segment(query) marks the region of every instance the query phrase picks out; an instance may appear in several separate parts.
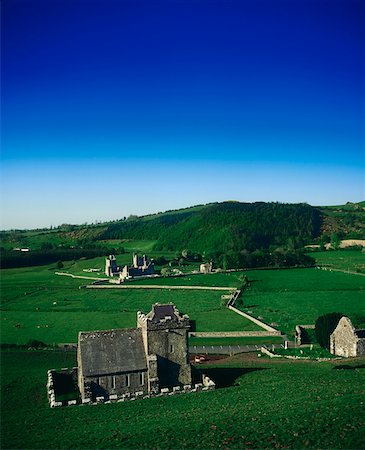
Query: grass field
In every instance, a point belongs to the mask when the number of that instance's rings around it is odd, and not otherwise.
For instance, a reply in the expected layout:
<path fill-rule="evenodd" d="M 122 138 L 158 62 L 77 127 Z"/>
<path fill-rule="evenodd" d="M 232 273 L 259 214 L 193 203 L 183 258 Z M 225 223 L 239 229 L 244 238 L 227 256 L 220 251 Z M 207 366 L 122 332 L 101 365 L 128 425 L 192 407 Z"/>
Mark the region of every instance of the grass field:
<path fill-rule="evenodd" d="M 83 281 L 55 275 L 53 265 L 21 269 L 10 269 L 1 271 L 1 309 L 1 342 L 23 344 L 33 338 L 49 344 L 64 342 L 76 342 L 78 331 L 83 331 L 135 326 L 137 310 L 148 311 L 153 303 L 174 302 L 181 311 L 189 314 L 191 319 L 196 321 L 196 331 L 254 331 L 259 329 L 256 325 L 221 306 L 220 295 L 225 292 L 203 291 L 134 290 L 93 290 L 79 289 Z M 280 330 L 292 335 L 296 324 L 313 324 L 318 316 L 327 312 L 337 311 L 349 315 L 359 326 L 365 326 L 365 277 L 355 275 L 311 269 L 289 269 L 285 270 L 259 270 L 245 272 L 251 281 L 249 288 L 243 294 L 243 310 L 263 319 L 267 323 L 277 323 Z M 204 285 L 235 287 L 239 286 L 242 272 L 233 272 L 151 280 L 136 282 L 141 284 Z M 97 267 L 102 261 L 102 257 L 91 260 L 82 260 L 65 264 L 66 271 L 72 268 L 81 274 L 83 268 Z"/>
<path fill-rule="evenodd" d="M 296 324 L 314 324 L 318 316 L 330 312 L 341 312 L 353 318 L 358 325 L 365 326 L 365 277 L 337 272 L 330 272 L 312 268 L 310 269 L 295 269 L 275 271 L 258 270 L 248 272 L 248 276 L 251 281 L 249 288 L 243 294 L 244 305 L 241 309 L 245 311 L 251 311 L 255 317 L 261 316 L 265 322 L 269 323 L 273 322 L 277 323 L 280 330 L 292 335 Z"/>
<path fill-rule="evenodd" d="M 365 359 L 325 362 L 294 362 L 286 360 L 273 361 L 248 354 L 228 359 L 215 366 L 205 366 L 204 371 L 222 386 L 237 385 L 210 392 L 196 393 L 124 403 L 93 406 L 81 406 L 50 409 L 47 401 L 45 384 L 47 369 L 52 368 L 70 367 L 75 365 L 75 353 L 35 352 L 2 351 L 2 388 L 1 403 L 2 423 L 1 448 L 33 449 L 38 448 L 145 448 L 306 448 L 359 449 L 365 447 L 365 387 L 364 383 Z"/>
<path fill-rule="evenodd" d="M 347 270 L 356 272 L 365 273 L 365 254 L 360 251 L 342 250 L 334 251 L 315 252 L 308 254 L 315 259 L 317 264 L 324 265 L 328 265 L 329 267 L 348 271 Z"/>
<path fill-rule="evenodd" d="M 33 338 L 49 344 L 72 342 L 76 342 L 78 332 L 101 329 L 136 327 L 136 313 L 139 309 L 148 313 L 153 303 L 174 302 L 181 311 L 189 314 L 190 318 L 195 321 L 197 331 L 254 331 L 260 329 L 256 325 L 221 306 L 221 292 L 210 291 L 126 290 L 119 289 L 101 290 L 78 289 L 84 281 L 55 275 L 52 266 L 18 269 L 8 269 L 1 272 L 2 303 L 1 326 L 1 342 L 23 344 Z M 86 263 L 92 267 L 98 264 L 80 260 L 79 265 Z"/>
<path fill-rule="evenodd" d="M 159 278 L 143 280 L 133 280 L 132 284 L 141 284 L 168 285 L 175 286 L 175 285 L 198 286 L 230 287 L 234 288 L 239 287 L 243 282 L 239 279 L 247 272 L 241 271 L 242 272 L 222 273 L 200 274 L 194 274 L 178 277 Z"/>

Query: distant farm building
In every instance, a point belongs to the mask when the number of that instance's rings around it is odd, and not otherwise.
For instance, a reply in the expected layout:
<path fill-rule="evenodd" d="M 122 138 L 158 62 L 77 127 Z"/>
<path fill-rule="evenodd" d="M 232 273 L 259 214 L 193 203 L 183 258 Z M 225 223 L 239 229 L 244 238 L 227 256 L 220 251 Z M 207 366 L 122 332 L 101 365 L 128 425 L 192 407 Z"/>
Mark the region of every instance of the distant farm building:
<path fill-rule="evenodd" d="M 365 329 L 355 329 L 352 324 L 351 320 L 347 317 L 343 316 L 340 320 L 337 326 L 333 332 L 330 337 L 330 352 L 335 355 L 347 357 L 353 357 L 363 355 L 365 355 Z"/>
<path fill-rule="evenodd" d="M 82 401 L 89 399 L 93 402 L 98 396 L 106 398 L 139 393 L 148 394 L 159 392 L 163 388 L 169 388 L 191 384 L 191 366 L 189 362 L 188 343 L 188 332 L 190 325 L 189 316 L 181 314 L 173 304 L 154 304 L 149 314 L 137 313 L 137 328 L 88 332 L 80 332 L 78 340 L 78 383 Z"/>
<path fill-rule="evenodd" d="M 211 261 L 210 263 L 201 264 L 200 267 L 200 272 L 203 273 L 212 273 L 213 269 L 213 265 Z"/>

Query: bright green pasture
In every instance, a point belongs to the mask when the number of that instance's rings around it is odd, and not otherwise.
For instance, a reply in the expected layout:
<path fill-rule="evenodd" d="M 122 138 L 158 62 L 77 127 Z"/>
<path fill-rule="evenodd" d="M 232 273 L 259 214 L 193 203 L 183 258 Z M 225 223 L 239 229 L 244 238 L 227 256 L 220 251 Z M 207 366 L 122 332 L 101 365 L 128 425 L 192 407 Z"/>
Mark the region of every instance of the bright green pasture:
<path fill-rule="evenodd" d="M 237 356 L 216 367 L 205 366 L 204 371 L 222 386 L 233 386 L 213 391 L 94 406 L 78 406 L 52 409 L 48 407 L 45 385 L 47 370 L 51 368 L 71 367 L 76 364 L 75 354 L 69 353 L 8 351 L 2 353 L 1 420 L 1 448 L 11 449 L 60 448 L 163 448 L 201 448 L 206 449 L 229 448 L 304 448 L 359 449 L 365 447 L 365 413 L 364 409 L 365 387 L 364 383 L 365 359 L 360 357 L 357 361 L 311 362 L 297 362 Z"/>
<path fill-rule="evenodd" d="M 296 324 L 314 324 L 318 316 L 330 312 L 341 312 L 353 318 L 358 325 L 365 326 L 365 277 L 337 272 L 324 271 L 319 269 L 309 268 L 311 269 L 293 269 L 274 271 L 259 270 L 248 272 L 248 277 L 251 282 L 249 287 L 243 294 L 243 310 L 252 312 L 255 317 L 261 316 L 266 323 L 276 322 L 279 329 L 292 335 Z"/>
<path fill-rule="evenodd" d="M 146 252 L 150 253 L 153 249 L 154 246 L 157 241 L 155 240 L 135 240 L 113 239 L 109 239 L 107 240 L 103 240 L 97 241 L 102 245 L 107 247 L 114 248 L 123 247 L 125 251 L 130 252 Z M 171 253 L 170 251 L 166 253 Z"/>
<path fill-rule="evenodd" d="M 167 277 L 143 280 L 133 280 L 131 283 L 145 285 L 151 284 L 158 285 L 169 285 L 173 286 L 177 285 L 196 286 L 230 287 L 234 288 L 239 287 L 242 283 L 239 278 L 247 272 L 241 271 L 239 272 L 223 273 L 201 274 L 194 274 L 178 277 Z"/>
<path fill-rule="evenodd" d="M 120 241 L 120 245 L 127 251 L 142 252 L 151 252 L 156 242 L 155 240 L 137 240 L 123 241 L 124 240 Z"/>
<path fill-rule="evenodd" d="M 309 254 L 315 259 L 317 264 L 323 265 L 327 265 L 330 267 L 339 269 L 365 273 L 365 254 L 360 251 L 343 250 L 334 251 L 314 252 Z"/>
<path fill-rule="evenodd" d="M 1 342 L 22 344 L 31 339 L 36 339 L 47 343 L 76 342 L 78 332 L 100 329 L 136 327 L 136 312 L 140 310 L 146 312 L 150 310 L 153 303 L 173 302 L 183 312 L 189 314 L 190 318 L 196 321 L 196 331 L 254 331 L 259 329 L 255 324 L 221 306 L 221 296 L 224 291 L 202 291 L 142 289 L 79 289 L 80 285 L 84 284 L 84 280 L 56 275 L 44 266 L 35 268 L 19 269 L 9 269 L 1 271 L 1 309 Z"/>

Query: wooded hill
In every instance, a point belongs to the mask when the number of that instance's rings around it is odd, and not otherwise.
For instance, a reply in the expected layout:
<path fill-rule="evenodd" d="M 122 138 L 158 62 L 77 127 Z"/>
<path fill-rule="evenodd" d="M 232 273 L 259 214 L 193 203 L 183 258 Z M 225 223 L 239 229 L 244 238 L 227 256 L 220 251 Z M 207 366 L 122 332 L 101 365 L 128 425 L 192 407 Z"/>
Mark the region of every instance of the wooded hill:
<path fill-rule="evenodd" d="M 0 233 L 3 263 L 12 260 L 15 265 L 2 264 L 2 268 L 20 266 L 15 260 L 24 260 L 25 266 L 35 255 L 34 265 L 41 258 L 43 262 L 43 253 L 52 257 L 49 262 L 69 259 L 65 254 L 65 249 L 72 250 L 70 257 L 74 259 L 75 250 L 97 250 L 97 254 L 105 254 L 110 252 L 121 253 L 124 241 L 137 240 L 155 241 L 154 250 L 159 252 L 168 251 L 180 252 L 187 249 L 192 253 L 201 254 L 205 260 L 212 259 L 218 267 L 256 267 L 266 265 L 282 266 L 308 263 L 296 253 L 307 244 L 329 242 L 334 235 L 339 239 L 365 239 L 365 203 L 348 203 L 344 206 L 322 207 L 313 207 L 307 204 L 255 203 L 230 202 L 214 203 L 139 217 L 133 216 L 112 222 L 89 225 L 62 225 L 58 228 L 38 230 L 15 230 Z M 30 247 L 31 253 L 27 255 L 12 251 L 16 247 Z"/>
<path fill-rule="evenodd" d="M 100 234 L 99 239 L 136 239 L 157 240 L 155 248 L 159 250 L 181 250 L 187 248 L 195 252 L 206 254 L 220 252 L 224 253 L 231 250 L 242 250 L 253 251 L 257 249 L 268 249 L 272 246 L 286 245 L 293 249 L 301 246 L 320 234 L 321 218 L 319 210 L 306 204 L 254 203 L 225 202 L 209 205 L 201 209 L 160 215 L 153 218 L 140 218 L 130 221 L 124 221 L 111 224 Z"/>

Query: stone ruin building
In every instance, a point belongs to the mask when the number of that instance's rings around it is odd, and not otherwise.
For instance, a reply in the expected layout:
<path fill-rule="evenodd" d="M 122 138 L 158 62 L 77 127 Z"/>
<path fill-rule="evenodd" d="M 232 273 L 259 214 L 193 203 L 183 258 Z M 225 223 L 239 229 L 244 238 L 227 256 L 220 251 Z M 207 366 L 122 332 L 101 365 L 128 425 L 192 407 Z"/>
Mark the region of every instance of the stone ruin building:
<path fill-rule="evenodd" d="M 120 267 L 117 266 L 117 264 L 116 257 L 113 255 L 108 255 L 110 256 L 106 258 L 105 268 L 105 272 L 106 276 L 111 277 L 118 274 L 120 271 Z"/>
<path fill-rule="evenodd" d="M 335 355 L 347 357 L 354 357 L 362 355 L 365 355 L 365 329 L 355 329 L 352 324 L 351 320 L 347 317 L 343 316 L 338 323 L 338 325 L 330 336 L 330 352 Z"/>
<path fill-rule="evenodd" d="M 132 266 L 126 265 L 123 268 L 117 265 L 116 259 L 114 255 L 110 255 L 110 256 L 106 258 L 105 273 L 108 277 L 119 276 L 120 281 L 122 282 L 126 279 L 142 276 L 150 275 L 154 275 L 154 264 L 153 260 L 149 259 L 145 254 L 142 257 L 135 253 L 133 253 L 132 262 Z"/>
<path fill-rule="evenodd" d="M 295 330 L 295 338 L 297 345 L 311 344 L 311 338 L 309 333 L 308 330 L 313 330 L 315 329 L 315 325 L 296 325 Z"/>
<path fill-rule="evenodd" d="M 154 262 L 145 255 L 141 257 L 137 254 L 133 252 L 133 261 L 132 266 L 125 265 L 119 275 L 120 280 L 122 283 L 125 279 L 132 278 L 142 276 L 150 275 L 154 274 Z"/>
<path fill-rule="evenodd" d="M 188 332 L 190 325 L 189 317 L 180 313 L 173 304 L 154 304 L 149 314 L 137 313 L 137 328 L 102 331 L 84 332 L 79 332 L 77 353 L 78 367 L 78 384 L 82 402 L 93 401 L 101 396 L 105 399 L 137 394 L 153 394 L 167 388 L 179 389 L 183 385 L 191 385 L 192 375 L 188 349 Z"/>
<path fill-rule="evenodd" d="M 212 262 L 208 262 L 210 263 L 204 263 L 200 265 L 199 270 L 202 273 L 212 273 L 213 271 L 213 266 Z"/>

